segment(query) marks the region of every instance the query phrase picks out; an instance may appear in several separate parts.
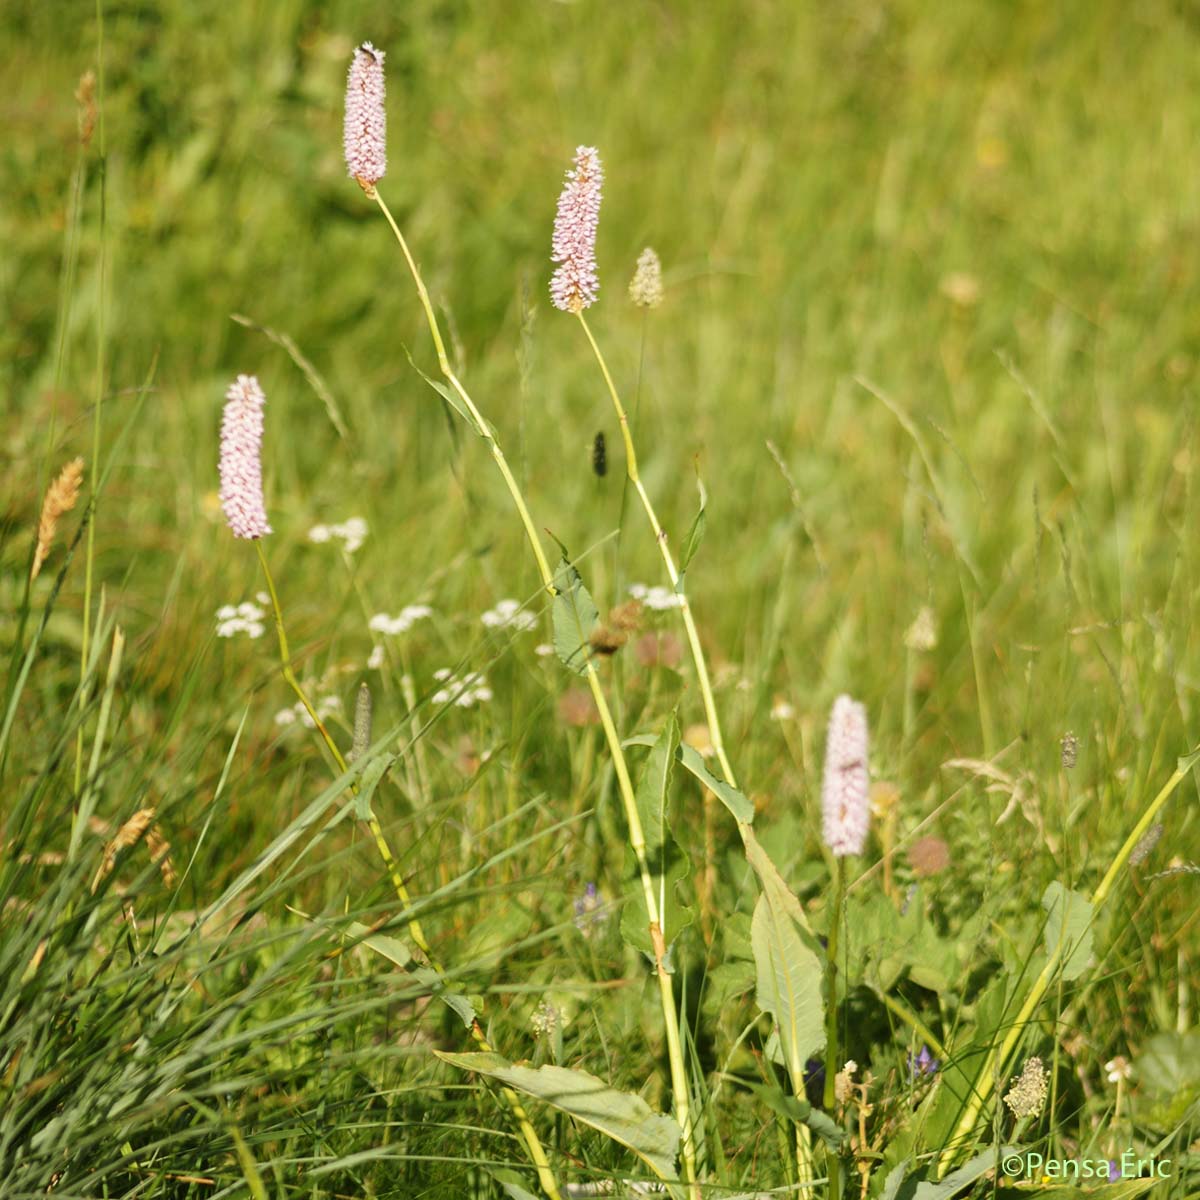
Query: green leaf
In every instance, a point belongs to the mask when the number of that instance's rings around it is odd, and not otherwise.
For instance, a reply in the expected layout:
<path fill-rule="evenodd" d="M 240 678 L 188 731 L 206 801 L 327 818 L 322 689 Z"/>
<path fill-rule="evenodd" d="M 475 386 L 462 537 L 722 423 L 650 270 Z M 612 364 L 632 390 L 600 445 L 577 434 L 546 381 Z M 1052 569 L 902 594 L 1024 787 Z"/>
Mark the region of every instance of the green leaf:
<path fill-rule="evenodd" d="M 598 1130 L 635 1153 L 661 1179 L 672 1182 L 676 1177 L 676 1164 L 681 1129 L 671 1117 L 654 1113 L 640 1096 L 617 1091 L 598 1078 L 583 1071 L 551 1066 L 536 1069 L 514 1065 L 496 1053 L 448 1053 L 435 1050 L 437 1056 L 452 1066 L 486 1075 L 516 1090 L 546 1102 L 558 1110 Z"/>
<path fill-rule="evenodd" d="M 599 620 L 599 613 L 576 568 L 564 557 L 559 564 L 555 578 L 556 595 L 553 604 L 553 628 L 555 649 L 561 662 L 578 675 L 585 675 L 590 652 L 590 637 Z"/>
<path fill-rule="evenodd" d="M 1148 1039 L 1134 1063 L 1138 1082 L 1153 1104 L 1145 1111 L 1143 1120 L 1154 1128 L 1166 1131 L 1184 1122 L 1193 1107 L 1200 1109 L 1200 1032 L 1193 1030 L 1183 1034 L 1171 1032 L 1160 1033 Z"/>
<path fill-rule="evenodd" d="M 998 1160 L 1017 1152 L 1015 1147 L 993 1147 L 987 1149 L 967 1162 L 964 1166 L 949 1174 L 939 1182 L 924 1182 L 918 1183 L 913 1194 L 913 1200 L 947 1200 L 994 1168 Z"/>
<path fill-rule="evenodd" d="M 911 1167 L 911 1159 L 907 1159 L 894 1167 L 887 1176 L 878 1200 L 896 1200 L 897 1195 Z"/>
<path fill-rule="evenodd" d="M 539 1200 L 537 1193 L 530 1191 L 521 1176 L 511 1169 L 499 1167 L 485 1167 L 484 1169 L 498 1182 L 510 1200 Z"/>
<path fill-rule="evenodd" d="M 707 492 L 697 470 L 697 484 L 699 495 L 699 508 L 696 516 L 683 542 L 681 553 L 679 570 L 681 574 L 685 571 L 700 545 L 705 534 L 706 519 Z"/>
<path fill-rule="evenodd" d="M 468 1029 L 472 1026 L 476 1015 L 474 1007 L 465 995 L 447 990 L 446 979 L 430 968 L 418 965 L 412 953 L 402 941 L 385 935 L 371 933 L 367 926 L 354 922 L 349 925 L 350 935 L 366 946 L 406 971 L 410 977 L 419 982 L 456 1014 Z"/>
<path fill-rule="evenodd" d="M 374 758 L 363 768 L 358 791 L 355 797 L 354 806 L 356 820 L 369 821 L 373 815 L 370 805 L 371 797 L 398 757 L 394 754 L 383 754 Z"/>
<path fill-rule="evenodd" d="M 636 801 L 645 840 L 647 856 L 653 867 L 653 859 L 661 850 L 669 835 L 667 823 L 667 810 L 672 773 L 680 740 L 679 725 L 673 712 L 668 717 L 661 734 L 654 744 L 641 772 L 636 789 Z"/>
<path fill-rule="evenodd" d="M 1087 897 L 1078 892 L 1069 890 L 1056 880 L 1047 887 L 1041 902 L 1048 913 L 1044 934 L 1047 953 L 1052 957 L 1060 953 L 1060 968 L 1063 980 L 1072 980 L 1081 975 L 1091 961 L 1093 937 L 1092 933 L 1093 907 Z"/>
<path fill-rule="evenodd" d="M 671 832 L 669 810 L 671 776 L 680 744 L 680 732 L 675 716 L 671 713 L 660 737 L 653 744 L 638 780 L 636 802 L 646 846 L 646 856 L 664 940 L 668 950 L 678 935 L 692 920 L 691 913 L 679 898 L 680 887 L 691 875 L 691 861 Z M 628 944 L 651 956 L 654 952 L 649 933 L 649 917 L 639 865 L 631 849 L 626 852 L 626 883 L 621 925 L 622 934 Z"/>
<path fill-rule="evenodd" d="M 846 1139 L 845 1131 L 826 1113 L 816 1108 L 805 1099 L 787 1095 L 775 1084 L 751 1084 L 750 1088 L 770 1110 L 792 1122 L 807 1126 L 834 1149 L 840 1149 Z"/>
<path fill-rule="evenodd" d="M 740 824 L 751 824 L 754 814 L 753 806 L 744 794 L 724 781 L 717 779 L 708 769 L 698 750 L 682 742 L 677 752 L 681 764 L 704 786 L 714 793 Z M 624 745 L 634 745 L 649 746 L 655 743 L 654 735 L 637 735 L 625 740 Z"/>
<path fill-rule="evenodd" d="M 405 352 L 411 365 L 430 387 L 434 389 L 463 419 L 478 436 L 486 436 L 478 422 L 464 405 L 459 397 L 448 386 L 426 374 L 416 363 L 406 346 Z"/>
<path fill-rule="evenodd" d="M 757 978 L 756 1000 L 760 1009 L 774 1017 L 786 1066 L 794 1093 L 802 1096 L 804 1063 L 825 1044 L 824 1007 L 821 991 L 822 964 L 801 935 L 801 929 L 787 905 L 765 890 L 756 902 L 751 931 Z"/>
<path fill-rule="evenodd" d="M 1163 1182 L 1153 1177 L 1104 1182 L 1091 1186 L 1062 1183 L 1050 1186 L 1002 1187 L 996 1190 L 993 1200 L 1085 1200 L 1089 1197 L 1095 1197 L 1099 1200 L 1133 1200 Z"/>

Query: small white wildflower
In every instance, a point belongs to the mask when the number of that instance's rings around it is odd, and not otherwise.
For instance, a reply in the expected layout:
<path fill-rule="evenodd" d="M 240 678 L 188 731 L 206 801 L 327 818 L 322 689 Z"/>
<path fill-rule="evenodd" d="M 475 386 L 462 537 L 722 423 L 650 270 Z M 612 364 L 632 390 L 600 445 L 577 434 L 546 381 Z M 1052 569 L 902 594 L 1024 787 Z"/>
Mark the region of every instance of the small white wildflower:
<path fill-rule="evenodd" d="M 433 616 L 433 611 L 428 605 L 408 605 L 395 616 L 384 613 L 373 614 L 368 623 L 368 627 L 371 631 L 391 636 L 395 636 L 407 632 L 417 621 Z"/>
<path fill-rule="evenodd" d="M 522 610 L 520 603 L 513 599 L 504 599 L 496 603 L 495 607 L 481 615 L 482 624 L 490 628 L 512 627 L 525 631 L 536 629 L 538 622 L 537 617 L 532 613 Z"/>
<path fill-rule="evenodd" d="M 651 609 L 661 611 L 681 606 L 683 602 L 683 597 L 671 589 L 661 585 L 649 586 L 643 583 L 636 582 L 629 585 L 628 590 L 629 595 Z"/>
<path fill-rule="evenodd" d="M 293 724 L 296 719 L 296 714 L 292 707 L 279 710 L 274 717 L 274 723 L 279 726 L 287 726 Z"/>
<path fill-rule="evenodd" d="M 385 661 L 385 656 L 383 644 L 375 644 L 367 660 L 367 669 L 372 670 L 377 670 L 383 668 Z"/>
<path fill-rule="evenodd" d="M 255 594 L 255 600 L 264 607 L 270 604 L 270 598 L 268 593 L 260 591 Z"/>
<path fill-rule="evenodd" d="M 849 1060 L 841 1070 L 836 1073 L 834 1087 L 837 1102 L 844 1103 L 850 1099 L 853 1094 L 853 1076 L 857 1070 L 857 1065 L 853 1060 Z"/>
<path fill-rule="evenodd" d="M 244 634 L 251 638 L 258 638 L 266 631 L 263 622 L 264 613 L 262 608 L 252 602 L 244 602 L 237 605 L 223 605 L 216 611 L 216 636 L 223 638 L 231 638 L 238 634 Z"/>
<path fill-rule="evenodd" d="M 435 679 L 448 683 L 446 687 L 439 689 L 433 696 L 433 703 L 440 705 L 453 704 L 466 708 L 489 701 L 493 698 L 493 693 L 483 675 L 477 672 L 470 672 L 459 678 L 452 678 L 452 674 L 447 668 L 435 672 Z"/>
<path fill-rule="evenodd" d="M 308 540 L 314 543 L 327 543 L 333 540 L 342 541 L 344 553 L 352 554 L 360 548 L 367 536 L 368 528 L 366 520 L 356 516 L 348 519 L 344 522 L 330 525 L 319 524 L 309 529 Z"/>
<path fill-rule="evenodd" d="M 1118 1056 L 1105 1064 L 1106 1076 L 1109 1082 L 1116 1083 L 1130 1079 L 1132 1072 L 1131 1063 L 1123 1056 Z"/>
<path fill-rule="evenodd" d="M 771 718 L 778 721 L 784 721 L 792 719 L 795 715 L 795 707 L 785 700 L 777 699 L 773 705 L 770 714 Z"/>
<path fill-rule="evenodd" d="M 539 657 L 547 657 L 552 656 L 555 652 L 554 647 L 548 643 L 541 643 L 535 647 L 534 654 Z"/>
<path fill-rule="evenodd" d="M 344 549 L 346 553 L 351 554 L 357 551 L 365 540 L 368 530 L 366 520 L 360 517 L 352 517 L 339 526 L 335 526 L 331 531 L 344 542 Z"/>

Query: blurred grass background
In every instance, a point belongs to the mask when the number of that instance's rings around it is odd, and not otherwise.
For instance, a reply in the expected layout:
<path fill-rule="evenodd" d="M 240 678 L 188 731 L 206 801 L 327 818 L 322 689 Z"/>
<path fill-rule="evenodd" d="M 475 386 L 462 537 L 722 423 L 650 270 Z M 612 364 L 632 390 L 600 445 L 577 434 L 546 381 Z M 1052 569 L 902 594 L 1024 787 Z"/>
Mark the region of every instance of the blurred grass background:
<path fill-rule="evenodd" d="M 446 764 L 504 746 L 507 797 L 589 791 L 591 763 L 554 711 L 562 680 L 532 663 L 531 643 L 493 662 L 477 617 L 503 595 L 532 596 L 537 580 L 483 446 L 461 433 L 406 358 L 433 365 L 420 309 L 387 227 L 344 172 L 341 95 L 353 45 L 367 38 L 387 52 L 390 171 L 382 186 L 447 317 L 464 376 L 527 485 L 535 519 L 580 553 L 617 528 L 622 464 L 606 395 L 577 328 L 548 304 L 550 226 L 563 172 L 577 143 L 597 145 L 608 174 L 598 242 L 602 292 L 592 323 L 628 400 L 638 393 L 642 471 L 676 542 L 692 520 L 697 469 L 710 491 L 708 535 L 687 581 L 714 662 L 738 769 L 793 866 L 815 858 L 815 751 L 831 697 L 850 689 L 872 713 L 874 773 L 901 785 L 902 827 L 911 828 L 959 782 L 941 763 L 999 753 L 1054 836 L 1015 820 L 992 845 L 987 830 L 1005 802 L 978 790 L 951 818 L 952 888 L 1016 869 L 1042 881 L 1104 866 L 1145 800 L 1196 736 L 1197 447 L 1200 11 L 1193 3 L 925 4 L 623 3 L 107 3 L 104 12 L 107 283 L 100 294 L 99 129 L 81 149 L 76 86 L 97 63 L 97 25 L 90 5 L 8 0 L 1 15 L 0 364 L 5 410 L 0 506 L 3 607 L 17 605 L 46 473 L 89 446 L 96 388 L 106 394 L 105 446 L 112 446 L 154 361 L 153 386 L 116 458 L 98 518 L 98 575 L 130 638 L 119 777 L 177 803 L 173 840 L 186 846 L 245 704 L 251 705 L 230 814 L 206 848 L 208 881 L 233 869 L 322 776 L 316 752 L 270 719 L 289 700 L 265 642 L 214 641 L 214 611 L 261 588 L 254 557 L 228 535 L 215 502 L 220 401 L 233 374 L 257 372 L 268 396 L 265 462 L 271 558 L 299 653 L 313 674 L 337 669 L 348 708 L 359 676 L 373 679 L 383 728 L 401 715 L 395 671 L 366 676 L 368 613 L 427 600 L 440 615 L 403 664 L 427 696 L 435 669 L 462 661 L 491 670 L 497 702 L 435 728 L 432 747 Z M 82 583 L 69 575 L 13 761 L 33 773 L 75 682 Z M 1145 1029 L 1165 1011 L 1155 969 L 1106 996 L 1112 1017 Z M 328 384 L 349 428 L 343 440 L 295 363 L 233 313 L 289 335 Z M 663 258 L 667 303 L 643 321 L 624 290 L 644 244 Z M 372 529 L 349 574 L 307 529 L 357 513 Z M 1194 883 L 1183 878 L 1156 916 L 1167 947 L 1194 936 Z M 636 518 L 622 537 L 622 577 L 658 582 L 655 549 Z M 632 710 L 630 728 L 681 689 L 685 724 L 703 716 L 686 670 Z M 910 655 L 903 636 L 924 604 L 936 614 L 937 648 Z M 610 545 L 592 557 L 589 580 L 605 606 L 618 598 Z M 1171 852 L 1196 855 L 1194 794 L 1167 835 Z M 595 432 L 607 430 L 613 467 L 602 482 L 589 469 Z M 1076 775 L 1061 773 L 1058 741 L 1070 729 L 1082 740 Z M 96 379 L 99 307 L 106 308 L 105 375 Z"/>

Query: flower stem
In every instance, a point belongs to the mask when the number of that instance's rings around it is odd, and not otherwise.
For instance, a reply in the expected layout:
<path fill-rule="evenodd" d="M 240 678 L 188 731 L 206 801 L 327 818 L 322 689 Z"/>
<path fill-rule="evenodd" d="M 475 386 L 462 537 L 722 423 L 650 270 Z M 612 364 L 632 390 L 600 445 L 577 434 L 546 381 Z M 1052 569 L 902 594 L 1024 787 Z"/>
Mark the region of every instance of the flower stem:
<path fill-rule="evenodd" d="M 621 742 L 595 666 L 589 656 L 584 671 L 608 743 L 629 828 L 630 843 L 637 859 L 645 898 L 664 1019 L 676 1120 L 682 1129 L 681 1150 L 684 1178 L 698 1200 L 699 1192 L 696 1180 L 694 1135 L 690 1113 L 690 1095 L 671 977 L 665 966 L 666 948 L 632 781 Z M 519 515 L 536 562 L 543 588 L 551 598 L 559 595 L 550 567 L 520 488 L 491 429 L 451 367 L 433 306 L 414 258 L 398 226 L 376 188 L 369 193 L 378 204 L 397 239 L 418 292 L 438 358 L 440 371 L 460 399 L 476 432 L 486 441 Z"/>
<path fill-rule="evenodd" d="M 680 576 L 668 544 L 668 538 L 658 519 L 652 503 L 639 474 L 637 458 L 628 419 L 603 355 L 581 311 L 578 318 L 603 374 L 619 423 L 625 448 L 627 477 L 639 496 L 664 562 L 668 578 L 679 599 L 680 612 L 685 627 L 701 693 L 711 742 L 727 782 L 732 786 L 737 787 L 736 777 L 726 752 L 707 665 L 697 628 L 686 595 L 680 588 Z"/>
<path fill-rule="evenodd" d="M 842 915 L 846 892 L 844 858 L 836 857 L 835 865 L 834 896 L 827 942 L 827 971 L 825 1078 L 824 1082 L 823 1107 L 828 1112 L 834 1112 L 836 1094 L 835 1090 L 839 1056 L 838 1035 L 837 963 Z M 836 1151 L 829 1149 L 826 1155 L 830 1197 L 839 1196 L 839 1178 L 840 1164 Z"/>
<path fill-rule="evenodd" d="M 294 673 L 292 668 L 282 612 L 271 572 L 260 541 L 256 539 L 255 544 L 267 583 L 279 645 L 283 676 L 296 694 L 324 741 L 340 771 L 344 774 L 348 768 L 345 759 Z M 562 1200 L 542 1146 L 516 1093 L 506 1088 L 501 1088 L 524 1139 L 544 1190 L 551 1200 Z M 405 908 L 413 907 L 411 897 L 377 818 L 368 807 L 366 821 L 398 897 Z M 409 934 L 431 968 L 443 982 L 449 977 L 431 949 L 418 920 L 413 916 L 408 922 Z M 471 1036 L 483 1053 L 494 1051 L 476 1018 L 471 1023 Z M 350 783 L 352 793 L 358 795 L 358 783 Z"/>

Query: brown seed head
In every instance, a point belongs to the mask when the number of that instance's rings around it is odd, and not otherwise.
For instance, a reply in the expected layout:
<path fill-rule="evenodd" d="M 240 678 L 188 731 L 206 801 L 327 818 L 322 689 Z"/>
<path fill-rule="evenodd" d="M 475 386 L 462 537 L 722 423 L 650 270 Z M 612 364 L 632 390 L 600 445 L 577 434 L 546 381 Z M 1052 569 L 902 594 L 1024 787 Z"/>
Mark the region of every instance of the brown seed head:
<path fill-rule="evenodd" d="M 43 503 L 38 526 L 38 538 L 31 573 L 31 579 L 36 579 L 49 553 L 60 519 L 74 508 L 77 501 L 83 476 L 84 463 L 82 458 L 76 458 L 66 465 L 48 489 Z"/>

